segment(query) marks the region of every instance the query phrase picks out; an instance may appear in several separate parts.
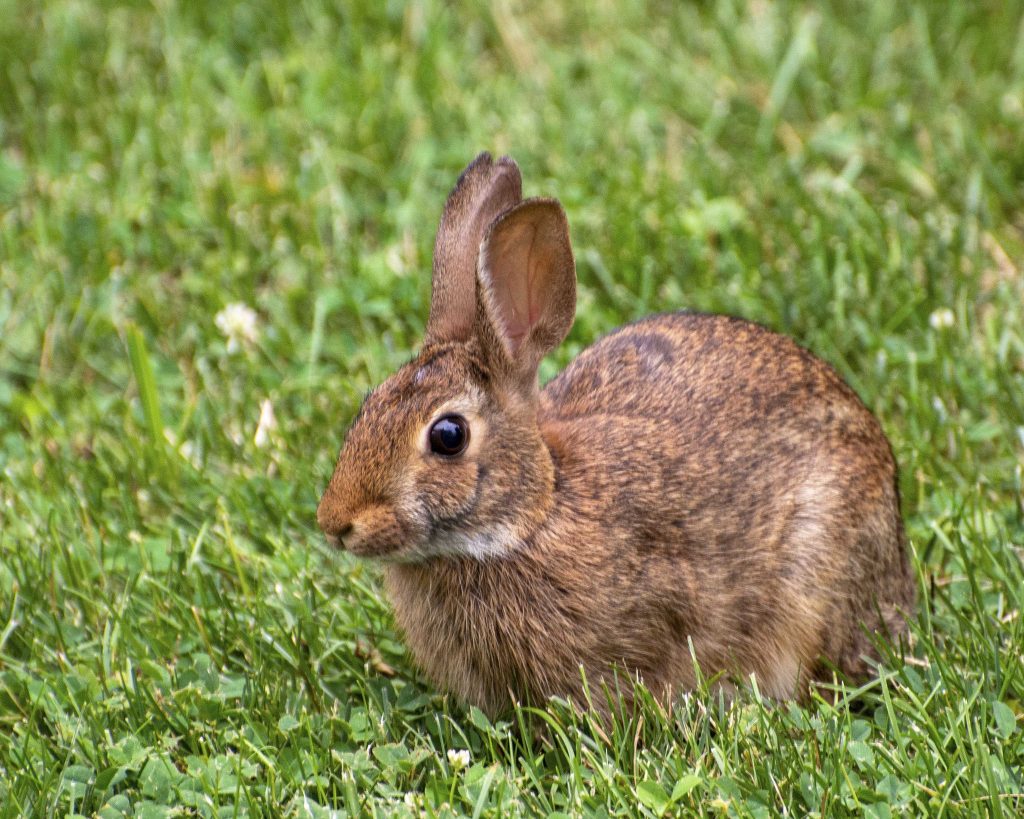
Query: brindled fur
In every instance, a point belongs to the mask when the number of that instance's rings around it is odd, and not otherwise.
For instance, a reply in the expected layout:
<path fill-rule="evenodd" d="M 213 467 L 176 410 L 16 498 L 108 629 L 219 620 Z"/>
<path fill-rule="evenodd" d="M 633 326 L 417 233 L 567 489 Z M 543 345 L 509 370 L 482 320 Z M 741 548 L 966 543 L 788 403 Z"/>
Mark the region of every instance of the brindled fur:
<path fill-rule="evenodd" d="M 879 423 L 833 369 L 787 338 L 737 318 L 689 313 L 658 314 L 617 330 L 591 346 L 540 392 L 535 371 L 541 357 L 565 338 L 575 310 L 575 273 L 564 215 L 555 200 L 521 200 L 518 168 L 507 157 L 495 163 L 484 153 L 464 172 L 445 209 L 435 250 L 434 297 L 424 350 L 369 395 L 350 430 L 317 514 L 328 537 L 356 554 L 384 560 L 386 588 L 414 658 L 437 685 L 493 715 L 518 700 L 561 695 L 583 702 L 582 675 L 595 687 L 628 673 L 663 698 L 695 685 L 694 656 L 705 676 L 755 677 L 762 692 L 780 698 L 805 696 L 812 681 L 830 676 L 833 667 L 855 680 L 869 671 L 873 632 L 901 635 L 916 594 L 900 516 L 895 461 Z M 432 422 L 448 412 L 462 415 L 470 425 L 470 448 L 455 459 L 431 453 L 427 433 Z"/>

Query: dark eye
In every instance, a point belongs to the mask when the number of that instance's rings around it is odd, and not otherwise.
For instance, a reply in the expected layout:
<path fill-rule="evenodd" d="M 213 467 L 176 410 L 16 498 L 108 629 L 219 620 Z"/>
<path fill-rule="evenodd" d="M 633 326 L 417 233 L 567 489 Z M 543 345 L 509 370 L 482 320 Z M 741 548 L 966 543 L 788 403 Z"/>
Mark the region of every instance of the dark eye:
<path fill-rule="evenodd" d="M 429 438 L 431 451 L 437 454 L 451 457 L 461 454 L 467 447 L 469 440 L 469 427 L 467 421 L 459 415 L 447 415 L 436 421 L 429 431 Z"/>

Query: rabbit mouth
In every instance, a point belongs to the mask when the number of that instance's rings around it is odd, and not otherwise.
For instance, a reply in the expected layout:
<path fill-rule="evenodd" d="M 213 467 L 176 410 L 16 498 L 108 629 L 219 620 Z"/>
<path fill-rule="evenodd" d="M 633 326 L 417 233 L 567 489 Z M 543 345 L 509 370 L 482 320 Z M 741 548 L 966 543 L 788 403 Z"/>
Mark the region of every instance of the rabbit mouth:
<path fill-rule="evenodd" d="M 343 550 L 355 556 L 363 558 L 383 560 L 393 559 L 394 554 L 401 550 L 402 544 L 398 543 L 382 543 L 378 541 L 363 541 L 356 544 L 351 544 L 347 542 L 342 543 L 340 547 Z"/>
<path fill-rule="evenodd" d="M 355 556 L 389 562 L 406 560 L 418 551 L 416 544 L 420 541 L 419 533 L 413 533 L 406 530 L 393 531 L 374 533 L 358 540 L 346 541 L 344 545 L 344 549 Z"/>
<path fill-rule="evenodd" d="M 404 551 L 408 541 L 404 539 L 397 539 L 389 537 L 374 537 L 346 538 L 334 544 L 341 550 L 349 553 L 357 557 L 387 561 L 401 559 L 400 554 Z"/>
<path fill-rule="evenodd" d="M 376 505 L 365 509 L 341 526 L 335 528 L 328 532 L 328 541 L 333 546 L 359 557 L 388 560 L 396 553 L 403 551 L 410 544 L 422 539 L 426 532 L 420 526 L 384 506 Z"/>

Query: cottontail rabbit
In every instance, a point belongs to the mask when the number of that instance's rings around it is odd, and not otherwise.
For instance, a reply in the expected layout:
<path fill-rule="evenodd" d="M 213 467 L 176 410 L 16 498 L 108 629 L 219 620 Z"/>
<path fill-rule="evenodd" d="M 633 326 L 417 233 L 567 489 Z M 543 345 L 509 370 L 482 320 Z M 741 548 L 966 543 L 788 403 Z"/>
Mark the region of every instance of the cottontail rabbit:
<path fill-rule="evenodd" d="M 381 559 L 395 615 L 416 660 L 438 685 L 493 714 L 515 698 L 537 701 L 555 694 L 581 700 L 583 675 L 595 687 L 627 672 L 662 697 L 695 685 L 694 657 L 705 675 L 755 676 L 761 691 L 773 697 L 806 697 L 809 683 L 838 670 L 853 677 L 863 675 L 874 652 L 870 632 L 901 634 L 916 595 L 900 517 L 895 460 L 878 422 L 834 370 L 787 338 L 741 319 L 682 312 L 651 316 L 615 331 L 584 351 L 543 390 L 538 390 L 538 364 L 567 335 L 575 315 L 575 267 L 564 210 L 553 198 L 522 199 L 519 169 L 508 156 L 494 162 L 485 152 L 466 168 L 448 199 L 437 234 L 429 321 L 421 354 L 369 394 L 353 423 L 317 512 L 319 525 L 334 543 L 359 556 Z"/>

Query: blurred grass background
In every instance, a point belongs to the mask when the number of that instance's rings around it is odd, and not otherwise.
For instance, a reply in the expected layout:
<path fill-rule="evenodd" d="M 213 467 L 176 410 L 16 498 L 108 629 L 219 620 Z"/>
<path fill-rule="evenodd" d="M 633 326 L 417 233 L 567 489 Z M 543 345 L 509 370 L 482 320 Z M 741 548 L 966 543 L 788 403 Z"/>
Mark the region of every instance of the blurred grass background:
<path fill-rule="evenodd" d="M 837 2 L 433 2 L 112 2 L 0 0 L 0 810 L 6 815 L 453 815 L 672 813 L 1014 815 L 1022 810 L 1024 523 L 1024 3 Z M 923 588 L 913 657 L 892 657 L 881 681 L 834 705 L 770 707 L 752 696 L 731 707 L 706 696 L 683 700 L 674 716 L 652 708 L 607 732 L 555 703 L 543 711 L 550 736 L 533 744 L 513 720 L 495 725 L 439 696 L 418 676 L 391 623 L 374 568 L 324 551 L 313 508 L 362 394 L 415 352 L 427 313 L 431 243 L 443 201 L 459 170 L 481 149 L 516 157 L 529 195 L 557 195 L 569 213 L 580 276 L 579 314 L 568 343 L 543 368 L 547 378 L 596 336 L 648 312 L 686 307 L 740 314 L 792 335 L 835 365 L 881 418 L 901 464 L 904 504 Z M 214 316 L 236 302 L 256 311 L 250 337 L 233 353 Z"/>

